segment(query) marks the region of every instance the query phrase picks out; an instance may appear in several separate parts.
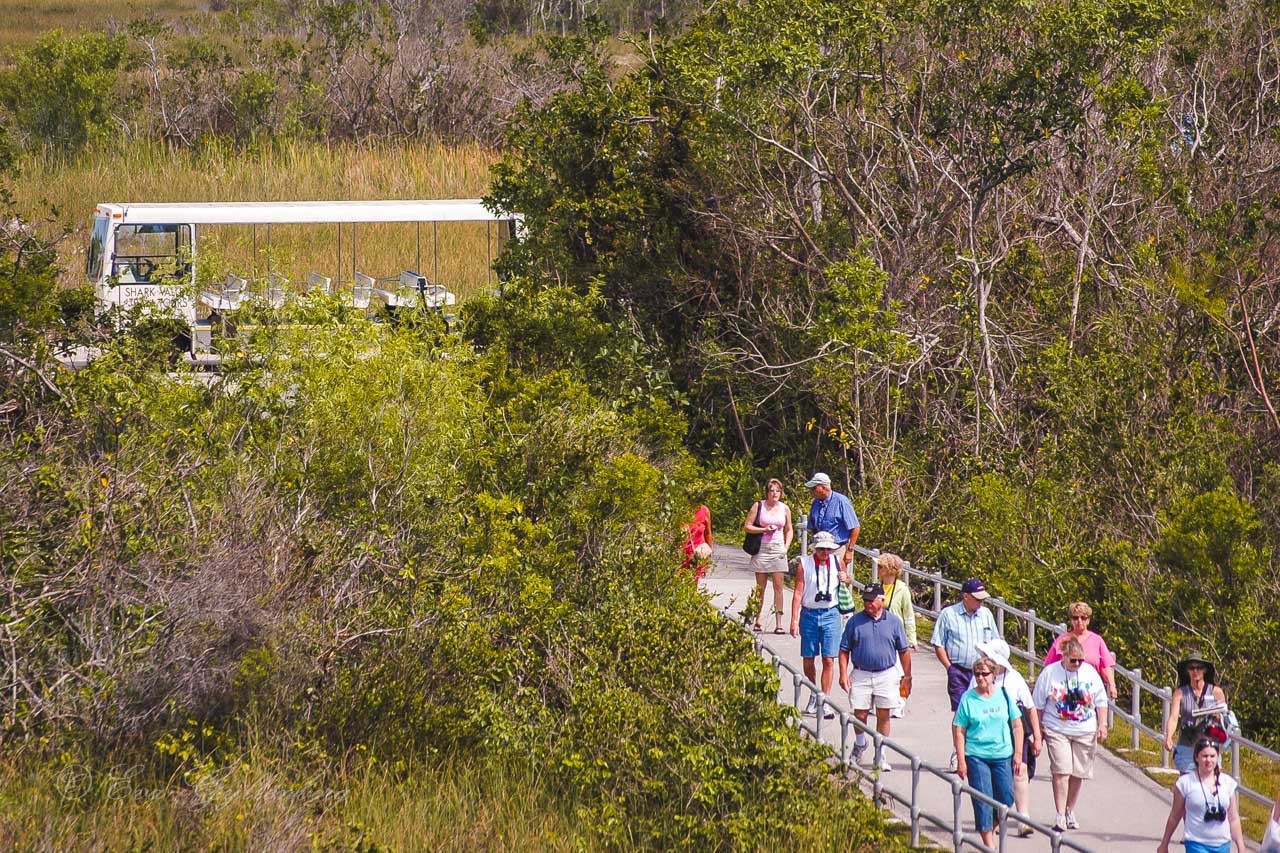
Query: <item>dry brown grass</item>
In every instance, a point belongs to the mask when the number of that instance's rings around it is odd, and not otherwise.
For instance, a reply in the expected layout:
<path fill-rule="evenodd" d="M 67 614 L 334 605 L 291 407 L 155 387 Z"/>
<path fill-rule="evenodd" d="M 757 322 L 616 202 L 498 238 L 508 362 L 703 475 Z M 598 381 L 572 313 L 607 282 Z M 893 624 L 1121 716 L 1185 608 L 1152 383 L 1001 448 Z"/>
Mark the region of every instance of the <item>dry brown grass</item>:
<path fill-rule="evenodd" d="M 55 29 L 61 29 L 69 32 L 113 29 L 135 18 L 153 15 L 162 19 L 173 19 L 185 14 L 207 10 L 208 3 L 199 0 L 109 0 L 0 0 L 0 50 L 9 51 L 30 46 L 45 32 Z"/>
<path fill-rule="evenodd" d="M 291 142 L 261 152 L 244 152 L 218 146 L 201 151 L 169 150 L 156 144 L 122 145 L 112 151 L 90 154 L 68 163 L 49 156 L 24 162 L 14 188 L 18 209 L 30 214 L 43 209 L 53 210 L 51 227 L 71 230 L 59 250 L 66 284 L 83 282 L 84 257 L 94 204 L 104 202 L 257 201 L 478 197 L 485 192 L 496 153 L 478 146 L 448 148 L 427 144 L 362 146 Z M 392 276 L 413 267 L 464 296 L 488 285 L 490 279 L 489 260 L 496 247 L 486 223 L 452 223 L 434 228 L 403 223 L 359 227 L 356 269 L 376 277 Z M 352 276 L 350 226 L 344 229 L 340 258 L 336 225 L 275 226 L 269 235 L 264 227 L 257 228 L 257 259 L 254 263 L 254 230 L 244 225 L 209 228 L 202 241 L 235 272 L 251 276 L 265 271 L 269 257 L 272 269 L 302 283 L 311 270 L 348 282 Z"/>

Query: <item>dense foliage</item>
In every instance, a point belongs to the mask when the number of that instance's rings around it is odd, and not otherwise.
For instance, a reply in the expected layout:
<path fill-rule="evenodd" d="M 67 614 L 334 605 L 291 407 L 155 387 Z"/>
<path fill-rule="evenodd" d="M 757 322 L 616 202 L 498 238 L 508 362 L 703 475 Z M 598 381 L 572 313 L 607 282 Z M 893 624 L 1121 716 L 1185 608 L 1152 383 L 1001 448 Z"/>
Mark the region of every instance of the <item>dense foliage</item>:
<path fill-rule="evenodd" d="M 681 447 L 682 417 L 664 406 L 623 405 L 593 393 L 573 370 L 520 366 L 499 346 L 479 353 L 429 321 L 392 326 L 347 319 L 339 305 L 315 299 L 299 307 L 298 323 L 262 327 L 256 338 L 235 341 L 219 377 L 171 371 L 166 353 L 139 332 L 115 336 L 87 369 L 59 372 L 47 353 L 71 328 L 44 302 L 56 293 L 51 269 L 8 252 L 0 272 L 4 310 L 25 311 L 26 335 L 8 335 L 0 355 L 0 563 L 4 564 L 1 720 L 6 754 L 65 764 L 72 776 L 51 775 L 62 794 L 82 763 L 141 767 L 180 804 L 214 780 L 254 772 L 246 756 L 249 743 L 301 776 L 364 763 L 407 774 L 486 758 L 537 774 L 551 801 L 593 846 L 736 849 L 856 833 L 859 845 L 889 846 L 875 810 L 856 793 L 841 793 L 819 747 L 798 737 L 776 700 L 777 680 L 736 628 L 707 607 L 680 566 L 676 532 L 700 473 Z M 282 827 L 242 825 L 235 843 L 248 848 L 306 846 Z"/>
<path fill-rule="evenodd" d="M 1102 1 L 1084 3 L 921 0 L 904 4 L 744 1 L 718 5 L 683 34 L 646 45 L 644 67 L 620 82 L 585 44 L 574 88 L 517 114 L 493 198 L 528 215 L 529 239 L 510 263 L 530 284 L 507 298 L 514 307 L 557 291 L 617 322 L 623 331 L 608 347 L 635 347 L 689 405 L 689 446 L 709 461 L 749 458 L 762 476 L 829 470 L 852 492 L 864 521 L 863 540 L 957 575 L 982 574 L 1022 602 L 1054 615 L 1077 597 L 1093 602 L 1096 624 L 1125 662 L 1163 680 L 1188 646 L 1210 650 L 1251 733 L 1278 733 L 1280 676 L 1270 662 L 1280 631 L 1271 603 L 1280 591 L 1280 430 L 1275 366 L 1280 363 L 1280 48 L 1274 4 Z M 541 343 L 564 341 L 563 361 L 591 359 L 583 339 L 540 334 Z M 722 506 L 736 519 L 749 496 Z"/>
<path fill-rule="evenodd" d="M 390 138 L 497 144 L 511 110 L 524 99 L 540 101 L 563 85 L 562 69 L 553 61 L 556 40 L 582 32 L 619 34 L 672 25 L 696 10 L 692 0 L 453 0 L 443 4 L 400 0 L 239 0 L 211 4 L 208 13 L 144 18 L 129 10 L 122 19 L 88 3 L 85 15 L 110 16 L 98 32 L 91 20 L 83 33 L 45 32 L 33 46 L 6 51 L 0 58 L 0 123 L 24 149 L 74 153 L 111 140 L 149 138 L 172 146 L 195 147 L 229 139 L 239 146 L 263 146 L 287 138 L 382 142 Z"/>

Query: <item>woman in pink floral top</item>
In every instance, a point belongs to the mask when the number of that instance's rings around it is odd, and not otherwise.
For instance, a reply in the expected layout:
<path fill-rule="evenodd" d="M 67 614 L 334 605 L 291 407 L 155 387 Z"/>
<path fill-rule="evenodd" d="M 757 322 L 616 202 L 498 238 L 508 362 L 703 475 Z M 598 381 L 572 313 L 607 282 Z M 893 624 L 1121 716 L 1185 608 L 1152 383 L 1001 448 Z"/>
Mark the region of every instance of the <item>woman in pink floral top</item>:
<path fill-rule="evenodd" d="M 1070 629 L 1056 639 L 1046 655 L 1044 662 L 1046 666 L 1062 659 L 1062 644 L 1071 638 L 1077 640 L 1083 648 L 1085 661 L 1095 668 L 1102 677 L 1108 696 L 1112 700 L 1116 699 L 1117 693 L 1114 674 L 1115 658 L 1100 635 L 1089 630 L 1092 609 L 1087 603 L 1080 601 L 1070 605 L 1068 610 Z"/>

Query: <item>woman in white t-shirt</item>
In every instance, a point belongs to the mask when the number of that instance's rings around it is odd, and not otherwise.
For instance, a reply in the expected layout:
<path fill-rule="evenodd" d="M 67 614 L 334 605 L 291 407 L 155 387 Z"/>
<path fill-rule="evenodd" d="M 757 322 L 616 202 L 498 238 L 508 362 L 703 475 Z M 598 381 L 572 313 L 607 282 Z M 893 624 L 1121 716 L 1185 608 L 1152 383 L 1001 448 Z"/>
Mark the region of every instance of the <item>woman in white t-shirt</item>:
<path fill-rule="evenodd" d="M 1221 773 L 1219 766 L 1220 744 L 1211 738 L 1201 738 L 1194 746 L 1195 767 L 1180 776 L 1175 785 L 1173 803 L 1157 853 L 1168 853 L 1171 837 L 1178 823 L 1184 821 L 1184 843 L 1187 853 L 1231 853 L 1233 842 L 1240 853 L 1246 850 L 1244 843 L 1236 794 L 1238 786 L 1234 779 Z"/>
<path fill-rule="evenodd" d="M 1076 809 L 1083 781 L 1092 778 L 1094 758 L 1098 743 L 1107 738 L 1106 713 L 1108 699 L 1105 682 L 1095 668 L 1085 661 L 1083 648 L 1077 640 L 1069 639 L 1061 645 L 1062 659 L 1044 668 L 1037 679 L 1033 694 L 1035 706 L 1040 714 L 1044 737 L 1044 746 L 1048 753 L 1056 813 L 1054 827 L 1060 831 L 1079 828 Z"/>

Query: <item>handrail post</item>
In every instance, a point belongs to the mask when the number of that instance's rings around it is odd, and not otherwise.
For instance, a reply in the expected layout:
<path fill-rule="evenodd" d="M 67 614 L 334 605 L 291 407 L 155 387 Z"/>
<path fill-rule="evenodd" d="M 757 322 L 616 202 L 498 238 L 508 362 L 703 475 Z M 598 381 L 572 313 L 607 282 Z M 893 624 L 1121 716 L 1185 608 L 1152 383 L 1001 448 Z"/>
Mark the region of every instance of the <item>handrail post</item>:
<path fill-rule="evenodd" d="M 878 582 L 878 561 L 882 552 L 878 549 L 870 549 L 872 555 L 870 561 L 870 577 L 869 584 L 874 584 Z"/>
<path fill-rule="evenodd" d="M 802 678 L 799 673 L 792 673 L 793 687 L 794 691 L 793 700 L 793 706 L 798 712 L 800 709 L 801 682 Z M 802 713 L 798 717 L 798 724 L 802 726 Z"/>
<path fill-rule="evenodd" d="M 910 813 L 911 817 L 911 846 L 915 848 L 920 846 L 920 815 L 921 811 L 918 800 L 918 793 L 920 778 L 921 759 L 914 754 L 911 759 L 912 775 Z"/>
<path fill-rule="evenodd" d="M 953 849 L 960 852 L 963 848 L 963 827 L 961 815 L 962 808 L 961 789 L 961 782 L 957 779 L 952 779 L 953 808 Z"/>
<path fill-rule="evenodd" d="M 1237 782 L 1242 782 L 1242 774 L 1240 744 L 1238 739 L 1233 738 L 1231 744 L 1231 771 L 1230 775 L 1235 778 Z"/>
<path fill-rule="evenodd" d="M 1171 701 L 1171 691 L 1166 689 L 1162 695 L 1162 713 L 1161 726 L 1166 725 L 1169 717 Z M 1160 738 L 1161 758 L 1161 766 L 1167 770 L 1170 765 L 1170 752 L 1167 747 L 1164 738 Z"/>
<path fill-rule="evenodd" d="M 1009 807 L 1005 805 L 1001 805 L 997 811 L 998 819 L 998 849 L 999 853 L 1005 853 L 1006 847 L 1007 831 L 1007 818 Z"/>
<path fill-rule="evenodd" d="M 816 694 L 817 700 L 816 705 L 815 726 L 814 730 L 815 738 L 821 742 L 822 736 L 822 727 L 826 712 L 826 699 L 825 694 L 820 691 Z"/>
<path fill-rule="evenodd" d="M 1142 677 L 1142 672 L 1141 668 L 1132 669 L 1133 675 L 1130 679 L 1132 688 L 1131 705 L 1131 713 L 1133 720 L 1131 739 L 1131 749 L 1136 754 L 1139 748 L 1141 718 L 1140 714 L 1141 690 L 1140 681 Z"/>
<path fill-rule="evenodd" d="M 848 739 L 849 719 L 849 712 L 841 711 L 838 718 L 840 723 L 840 759 L 843 764 L 848 765 L 850 757 L 850 747 Z"/>
<path fill-rule="evenodd" d="M 933 576 L 934 578 L 933 612 L 935 616 L 940 613 L 942 606 L 942 586 L 939 573 L 935 572 Z"/>
<path fill-rule="evenodd" d="M 884 761 L 883 754 L 884 750 L 883 741 L 883 735 L 876 731 L 873 737 L 873 771 L 872 775 L 873 783 L 873 803 L 879 806 L 883 787 L 882 782 L 883 773 L 880 769 Z"/>
<path fill-rule="evenodd" d="M 1028 671 L 1028 681 L 1034 681 L 1036 674 L 1036 661 L 1035 638 L 1036 626 L 1034 620 L 1037 612 L 1032 608 L 1028 608 L 1027 611 L 1029 617 L 1027 621 L 1027 635 L 1026 648 L 1029 656 Z"/>
<path fill-rule="evenodd" d="M 1005 603 L 1002 597 L 996 597 L 993 600 L 998 630 L 1000 638 L 1003 639 L 1005 635 Z"/>

